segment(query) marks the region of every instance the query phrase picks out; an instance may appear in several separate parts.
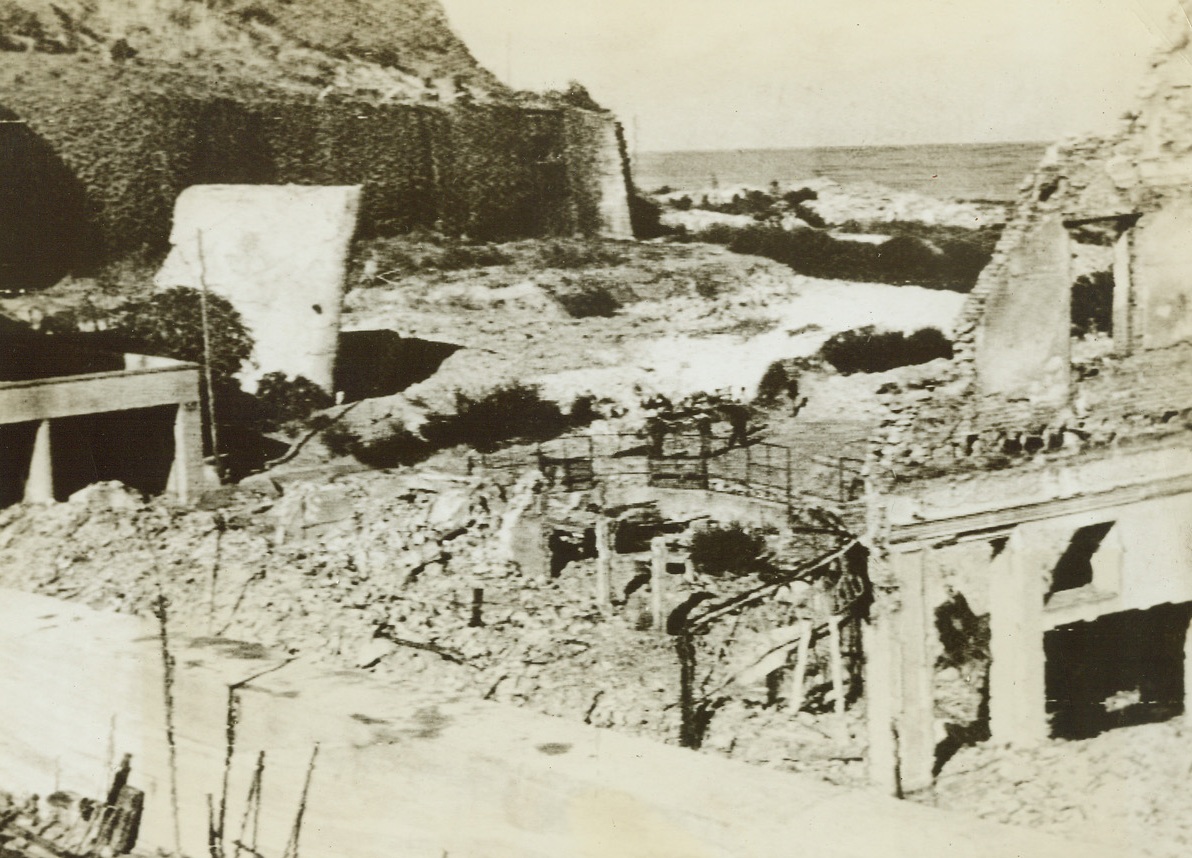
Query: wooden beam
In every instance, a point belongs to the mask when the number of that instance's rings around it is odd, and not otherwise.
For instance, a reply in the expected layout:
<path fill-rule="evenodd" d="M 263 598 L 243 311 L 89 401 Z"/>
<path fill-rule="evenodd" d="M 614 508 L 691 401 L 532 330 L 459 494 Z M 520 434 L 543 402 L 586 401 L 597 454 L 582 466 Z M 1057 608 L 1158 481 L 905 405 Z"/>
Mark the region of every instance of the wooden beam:
<path fill-rule="evenodd" d="M 800 620 L 801 629 L 796 652 L 796 660 L 793 673 L 789 680 L 787 694 L 787 706 L 790 711 L 797 712 L 801 710 L 805 697 L 805 681 L 808 662 L 810 643 L 812 635 L 812 623 L 808 620 Z"/>
<path fill-rule="evenodd" d="M 602 511 L 598 514 L 594 530 L 596 554 L 596 565 L 595 598 L 598 606 L 602 609 L 608 609 L 611 605 L 611 571 L 612 549 L 611 530 L 609 517 Z"/>
<path fill-rule="evenodd" d="M 656 536 L 651 541 L 651 581 L 650 606 L 652 621 L 652 627 L 657 631 L 665 631 L 666 622 L 664 614 L 664 585 L 666 573 L 667 555 L 666 536 Z"/>

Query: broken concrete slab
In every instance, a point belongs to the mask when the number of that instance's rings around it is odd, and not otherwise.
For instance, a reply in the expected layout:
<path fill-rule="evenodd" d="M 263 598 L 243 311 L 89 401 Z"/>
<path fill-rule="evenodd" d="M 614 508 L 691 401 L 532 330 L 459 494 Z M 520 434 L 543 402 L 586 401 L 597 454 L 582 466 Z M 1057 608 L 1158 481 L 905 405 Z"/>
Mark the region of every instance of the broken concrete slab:
<path fill-rule="evenodd" d="M 184 190 L 176 202 L 170 252 L 156 279 L 159 288 L 182 287 L 205 288 L 229 300 L 240 313 L 255 342 L 254 367 L 242 373 L 246 384 L 252 388 L 261 375 L 278 370 L 291 377 L 301 375 L 332 393 L 347 251 L 355 230 L 361 190 L 359 186 L 319 186 L 197 185 Z"/>

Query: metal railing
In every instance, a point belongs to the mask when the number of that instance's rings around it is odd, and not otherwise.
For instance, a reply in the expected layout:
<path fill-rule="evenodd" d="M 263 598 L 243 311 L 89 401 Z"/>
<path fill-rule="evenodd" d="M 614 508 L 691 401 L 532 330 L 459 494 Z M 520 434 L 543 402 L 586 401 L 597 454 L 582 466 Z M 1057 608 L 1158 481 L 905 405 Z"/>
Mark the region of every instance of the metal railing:
<path fill-rule="evenodd" d="M 612 433 L 565 436 L 528 448 L 524 447 L 480 455 L 475 465 L 498 479 L 512 479 L 528 468 L 537 467 L 547 479 L 548 490 L 565 492 L 589 489 L 602 482 L 641 481 L 653 487 L 714 491 L 792 506 L 797 498 L 810 498 L 833 504 L 848 504 L 860 498 L 864 490 L 863 469 L 865 461 L 860 441 L 833 439 L 846 452 L 834 454 L 804 452 L 785 445 L 756 440 L 730 445 L 727 437 L 693 432 L 674 432 L 660 439 L 641 433 Z"/>

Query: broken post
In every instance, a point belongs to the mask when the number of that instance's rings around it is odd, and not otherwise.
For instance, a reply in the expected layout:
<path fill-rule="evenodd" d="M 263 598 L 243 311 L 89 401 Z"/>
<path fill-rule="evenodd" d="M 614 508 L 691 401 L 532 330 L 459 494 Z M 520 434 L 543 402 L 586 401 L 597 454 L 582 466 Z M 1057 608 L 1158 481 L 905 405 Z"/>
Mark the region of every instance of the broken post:
<path fill-rule="evenodd" d="M 805 680 L 808 663 L 810 643 L 812 632 L 812 623 L 808 620 L 802 620 L 797 624 L 800 628 L 794 669 L 788 684 L 787 696 L 789 711 L 796 712 L 801 710 L 805 695 Z"/>
<path fill-rule="evenodd" d="M 198 277 L 200 285 L 200 302 L 203 348 L 203 369 L 207 395 L 209 426 L 209 434 L 215 466 L 220 482 L 224 482 L 225 474 L 219 444 L 216 413 L 215 393 L 213 382 L 211 347 L 208 313 L 208 286 L 206 278 L 206 264 L 204 254 L 202 230 L 196 232 L 196 244 L 198 264 Z"/>
<path fill-rule="evenodd" d="M 835 730 L 837 734 L 837 739 L 842 745 L 848 741 L 848 733 L 845 709 L 845 690 L 843 662 L 841 652 L 840 626 L 841 618 L 837 616 L 830 616 L 827 623 L 827 631 L 829 646 L 830 672 L 834 698 L 834 709 L 836 716 Z"/>
<path fill-rule="evenodd" d="M 651 595 L 650 606 L 652 622 L 652 628 L 657 631 L 665 631 L 664 602 L 664 577 L 666 573 L 667 549 L 665 536 L 656 536 L 651 541 Z"/>
<path fill-rule="evenodd" d="M 202 420 L 199 401 L 178 404 L 174 426 L 174 458 L 167 485 L 180 503 L 186 505 L 193 504 L 199 500 L 204 486 L 202 443 Z"/>
<path fill-rule="evenodd" d="M 51 429 L 50 420 L 44 419 L 39 422 L 36 432 L 29 470 L 24 489 L 24 502 L 29 503 L 48 503 L 54 500 L 53 474 L 50 433 Z"/>
<path fill-rule="evenodd" d="M 990 570 L 990 728 L 995 741 L 1027 748 L 1047 739 L 1049 731 L 1046 708 L 1045 665 L 1043 614 L 1045 580 L 1059 552 L 1042 539 L 1040 534 L 1020 527 L 1011 536 L 1006 547 L 992 563 Z"/>
<path fill-rule="evenodd" d="M 890 583 L 875 593 L 875 602 L 863 631 L 870 772 L 871 782 L 898 796 L 927 788 L 934 782 L 935 747 L 933 683 L 934 667 L 929 640 L 932 630 L 926 602 L 924 550 L 913 550 L 891 555 L 884 561 L 889 567 L 881 573 Z"/>
<path fill-rule="evenodd" d="M 900 785 L 905 794 L 930 787 L 934 781 L 935 741 L 934 724 L 934 661 L 930 652 L 931 617 L 926 604 L 925 575 L 925 551 L 919 550 L 908 553 L 891 555 L 890 560 L 900 585 L 899 593 L 901 600 L 899 615 L 900 662 L 895 669 L 901 673 L 899 711 L 897 721 Z"/>
<path fill-rule="evenodd" d="M 472 590 L 471 613 L 468 625 L 470 627 L 481 627 L 484 625 L 483 620 L 483 610 L 484 592 L 483 588 L 474 587 Z"/>
<path fill-rule="evenodd" d="M 841 651 L 840 628 L 840 617 L 833 616 L 828 618 L 827 627 L 830 661 L 830 670 L 834 696 L 834 708 L 837 715 L 843 717 L 845 708 L 844 673 Z"/>
<path fill-rule="evenodd" d="M 1186 723 L 1192 725 L 1192 623 L 1190 623 L 1185 635 L 1184 648 L 1184 719 Z"/>
<path fill-rule="evenodd" d="M 694 695 L 696 647 L 693 635 L 684 628 L 676 635 L 675 642 L 680 668 L 680 746 L 687 748 L 698 749 L 701 739 L 696 719 Z"/>
<path fill-rule="evenodd" d="M 890 606 L 879 603 L 874 604 L 867 622 L 862 625 L 862 646 L 864 654 L 864 676 L 868 741 L 869 781 L 889 795 L 901 797 L 897 720 L 900 679 L 895 671 L 899 661 L 899 643 Z"/>
<path fill-rule="evenodd" d="M 610 519 L 602 511 L 598 514 L 595 525 L 596 572 L 595 583 L 595 596 L 597 604 L 601 609 L 607 609 L 611 604 L 611 556 L 612 552 Z"/>

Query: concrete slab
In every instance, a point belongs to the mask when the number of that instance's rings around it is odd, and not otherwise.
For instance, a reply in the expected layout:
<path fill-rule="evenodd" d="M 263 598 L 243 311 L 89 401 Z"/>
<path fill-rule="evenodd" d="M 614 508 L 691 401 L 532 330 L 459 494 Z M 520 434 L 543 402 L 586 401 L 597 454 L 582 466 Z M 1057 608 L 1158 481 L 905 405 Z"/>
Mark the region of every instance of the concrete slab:
<path fill-rule="evenodd" d="M 200 289 L 204 280 L 211 291 L 228 299 L 240 313 L 255 340 L 255 369 L 244 374 L 250 388 L 261 375 L 274 371 L 304 376 L 331 393 L 348 246 L 355 230 L 361 190 L 359 186 L 311 186 L 201 185 L 188 188 L 177 199 L 171 236 L 172 249 L 155 281 L 160 288 L 183 286 Z"/>

